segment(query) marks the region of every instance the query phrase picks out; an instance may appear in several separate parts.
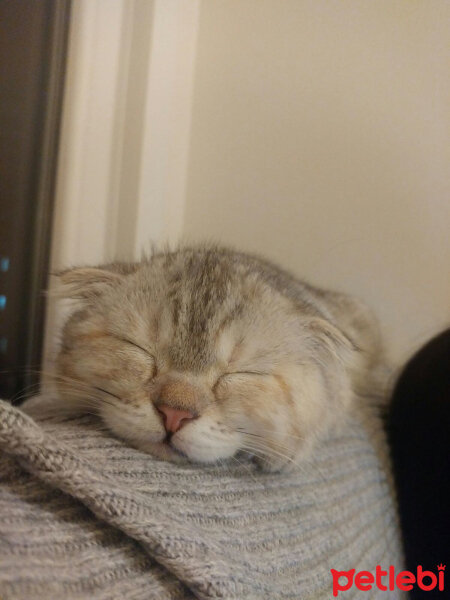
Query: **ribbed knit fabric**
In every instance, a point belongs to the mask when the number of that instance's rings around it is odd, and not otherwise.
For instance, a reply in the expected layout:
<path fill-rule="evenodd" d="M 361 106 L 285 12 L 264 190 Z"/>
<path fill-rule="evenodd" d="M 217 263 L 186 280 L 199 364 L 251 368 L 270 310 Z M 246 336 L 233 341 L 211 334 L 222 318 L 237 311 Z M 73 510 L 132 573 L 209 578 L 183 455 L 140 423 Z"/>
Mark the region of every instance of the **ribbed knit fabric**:
<path fill-rule="evenodd" d="M 111 437 L 94 418 L 49 419 L 38 422 L 0 400 L 0 539 L 0 600 L 107 600 L 211 598 L 248 599 L 332 599 L 331 568 L 375 571 L 375 565 L 402 567 L 397 519 L 383 457 L 385 440 L 376 419 L 365 421 L 364 427 L 355 417 L 319 447 L 311 462 L 292 474 L 263 474 L 245 457 L 219 466 L 183 466 L 157 461 Z M 366 596 L 382 600 L 401 598 L 400 592 L 382 592 L 375 589 Z M 353 587 L 339 597 L 359 599 L 362 592 Z"/>

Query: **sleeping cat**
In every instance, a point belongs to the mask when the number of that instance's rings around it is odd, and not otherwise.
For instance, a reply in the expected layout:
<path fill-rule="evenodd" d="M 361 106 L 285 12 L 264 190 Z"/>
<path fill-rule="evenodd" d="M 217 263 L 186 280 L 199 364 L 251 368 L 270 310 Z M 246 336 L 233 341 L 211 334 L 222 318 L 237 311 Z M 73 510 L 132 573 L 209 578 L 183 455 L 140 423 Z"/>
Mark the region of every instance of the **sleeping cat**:
<path fill-rule="evenodd" d="M 345 295 L 314 288 L 268 262 L 257 257 L 214 246 L 200 246 L 159 253 L 135 264 L 116 263 L 96 268 L 76 268 L 60 273 L 62 296 L 82 301 L 65 325 L 56 367 L 60 406 L 67 410 L 97 412 L 108 428 L 131 445 L 162 459 L 208 463 L 231 457 L 241 451 L 250 453 L 268 471 L 294 467 L 313 447 L 316 440 L 351 409 L 358 390 L 365 381 L 379 354 L 379 342 L 376 323 L 367 307 Z"/>

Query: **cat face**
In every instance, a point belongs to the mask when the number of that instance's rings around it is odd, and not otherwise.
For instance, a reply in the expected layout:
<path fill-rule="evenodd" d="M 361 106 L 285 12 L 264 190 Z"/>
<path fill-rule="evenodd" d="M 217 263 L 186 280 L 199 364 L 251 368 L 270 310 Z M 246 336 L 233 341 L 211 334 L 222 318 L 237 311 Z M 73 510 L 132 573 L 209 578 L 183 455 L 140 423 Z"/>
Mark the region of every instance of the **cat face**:
<path fill-rule="evenodd" d="M 57 378 L 62 405 L 71 409 L 98 413 L 108 428 L 133 446 L 163 459 L 207 463 L 229 458 L 241 451 L 251 453 L 265 469 L 276 470 L 294 465 L 312 446 L 314 441 L 347 407 L 352 396 L 346 362 L 352 351 L 351 345 L 337 328 L 321 316 L 320 310 L 311 305 L 311 298 L 301 301 L 301 284 L 290 278 L 291 286 L 300 286 L 294 293 L 284 290 L 272 267 L 244 255 L 212 249 L 193 249 L 158 255 L 145 262 L 127 266 L 113 265 L 105 268 L 69 270 L 61 275 L 64 296 L 81 300 L 81 306 L 66 323 L 57 364 Z"/>

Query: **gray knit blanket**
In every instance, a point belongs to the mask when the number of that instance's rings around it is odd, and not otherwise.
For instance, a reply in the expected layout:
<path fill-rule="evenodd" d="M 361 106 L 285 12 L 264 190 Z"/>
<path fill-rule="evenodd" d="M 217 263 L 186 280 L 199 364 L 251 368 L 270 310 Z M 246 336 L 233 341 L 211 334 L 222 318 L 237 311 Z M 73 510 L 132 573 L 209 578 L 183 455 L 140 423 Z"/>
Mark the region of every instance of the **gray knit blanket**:
<path fill-rule="evenodd" d="M 110 436 L 93 417 L 36 420 L 0 400 L 0 600 L 114 600 L 210 598 L 247 599 L 333 599 L 330 569 L 375 571 L 376 565 L 402 567 L 398 524 L 388 476 L 383 433 L 377 418 L 354 418 L 320 445 L 311 462 L 292 474 L 263 474 L 244 455 L 226 464 L 210 466 L 183 466 L 157 461 Z M 374 589 L 363 598 L 398 599 L 401 592 L 382 592 Z M 338 596 L 344 598 L 360 598 L 363 593 L 354 587 Z"/>

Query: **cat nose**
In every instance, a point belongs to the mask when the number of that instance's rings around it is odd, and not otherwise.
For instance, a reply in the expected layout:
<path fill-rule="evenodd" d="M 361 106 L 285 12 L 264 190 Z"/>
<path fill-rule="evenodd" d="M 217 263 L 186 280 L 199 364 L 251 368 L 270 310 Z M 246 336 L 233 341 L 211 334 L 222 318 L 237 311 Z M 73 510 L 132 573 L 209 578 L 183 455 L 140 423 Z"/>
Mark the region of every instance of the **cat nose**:
<path fill-rule="evenodd" d="M 163 416 L 164 421 L 164 425 L 167 432 L 174 433 L 178 431 L 184 425 L 190 420 L 194 419 L 194 414 L 189 411 L 185 410 L 176 409 L 166 405 L 161 405 L 156 408 Z"/>

